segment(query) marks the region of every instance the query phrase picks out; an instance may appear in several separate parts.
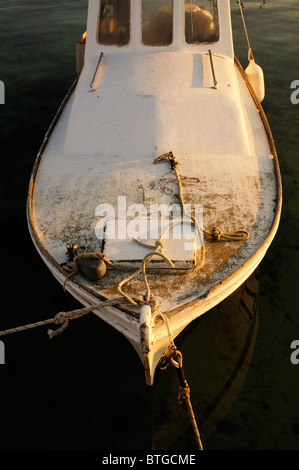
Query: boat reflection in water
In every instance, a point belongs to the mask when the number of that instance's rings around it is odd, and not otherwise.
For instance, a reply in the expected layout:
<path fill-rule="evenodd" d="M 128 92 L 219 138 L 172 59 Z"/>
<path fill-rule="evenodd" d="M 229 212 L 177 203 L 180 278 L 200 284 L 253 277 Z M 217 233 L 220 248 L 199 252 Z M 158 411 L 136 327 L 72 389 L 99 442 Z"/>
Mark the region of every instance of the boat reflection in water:
<path fill-rule="evenodd" d="M 258 304 L 260 273 L 258 268 L 242 286 L 221 303 L 210 311 L 209 315 L 205 315 L 196 320 L 178 337 L 176 342 L 178 347 L 183 354 L 185 374 L 191 389 L 191 399 L 199 430 L 203 441 L 222 423 L 242 388 L 247 375 L 255 345 L 258 328 Z M 179 406 L 175 396 L 178 390 L 178 380 L 173 367 L 172 369 L 158 372 L 156 378 L 158 385 L 154 394 L 153 411 L 153 449 L 180 449 L 192 448 L 193 440 L 192 429 L 183 407 Z"/>

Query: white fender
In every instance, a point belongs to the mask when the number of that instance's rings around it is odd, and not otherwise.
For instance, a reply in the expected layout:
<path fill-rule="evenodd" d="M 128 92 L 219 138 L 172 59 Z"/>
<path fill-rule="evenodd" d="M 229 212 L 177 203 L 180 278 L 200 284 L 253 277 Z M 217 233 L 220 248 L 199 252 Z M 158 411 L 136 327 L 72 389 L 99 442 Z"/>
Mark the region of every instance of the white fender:
<path fill-rule="evenodd" d="M 265 96 L 265 91 L 264 76 L 262 68 L 258 65 L 257 65 L 253 59 L 251 59 L 248 66 L 245 71 L 246 74 L 249 82 L 253 89 L 259 101 L 262 102 Z"/>

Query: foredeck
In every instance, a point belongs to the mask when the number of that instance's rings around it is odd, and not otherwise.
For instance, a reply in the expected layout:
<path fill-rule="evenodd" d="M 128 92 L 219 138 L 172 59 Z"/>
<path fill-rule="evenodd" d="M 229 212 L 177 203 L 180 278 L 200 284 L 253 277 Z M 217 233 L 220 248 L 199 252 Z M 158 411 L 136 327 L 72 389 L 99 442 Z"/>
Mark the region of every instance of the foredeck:
<path fill-rule="evenodd" d="M 125 201 L 126 209 L 140 204 L 149 215 L 151 205 L 169 205 L 178 203 L 178 188 L 172 183 L 173 194 L 168 196 L 160 185 L 160 180 L 170 169 L 168 163 L 154 165 L 154 158 L 171 149 L 181 161 L 180 174 L 201 181 L 197 185 L 183 184 L 184 201 L 192 207 L 201 206 L 203 228 L 209 230 L 218 225 L 222 231 L 245 230 L 250 233 L 250 239 L 244 242 L 213 242 L 205 240 L 205 266 L 198 272 L 185 276 L 183 282 L 181 276 L 151 277 L 151 286 L 160 304 L 168 311 L 196 298 L 229 275 L 250 257 L 264 240 L 272 226 L 277 199 L 276 170 L 265 130 L 249 92 L 236 67 L 227 59 L 234 90 L 224 79 L 226 73 L 218 73 L 222 81 L 217 90 L 203 86 L 191 88 L 193 73 L 185 74 L 184 82 L 189 105 L 183 114 L 180 104 L 184 101 L 184 87 L 175 76 L 170 83 L 180 85 L 180 97 L 174 102 L 174 93 L 159 92 L 156 97 L 147 88 L 151 85 L 140 79 L 143 89 L 128 93 L 125 102 L 116 103 L 120 94 L 115 88 L 116 84 L 103 80 L 100 91 L 89 93 L 85 88 L 89 76 L 82 77 L 79 88 L 66 107 L 41 160 L 34 188 L 33 206 L 36 231 L 46 250 L 60 264 L 66 261 L 66 244 L 71 243 L 86 247 L 88 251 L 102 252 L 116 261 L 125 260 L 140 262 L 148 250 L 140 247 L 128 236 L 104 242 L 96 235 L 96 228 L 104 214 L 97 208 L 106 204 L 115 209 L 115 224 L 122 216 L 118 215 L 119 198 Z M 103 111 L 105 100 L 110 99 L 110 108 L 122 107 L 131 100 L 146 100 L 147 92 L 155 105 L 149 107 L 149 112 L 159 124 L 160 133 L 148 126 L 138 128 L 133 137 L 128 133 L 118 154 L 118 140 L 104 130 L 112 121 Z M 105 297 L 115 296 L 117 283 L 127 275 L 111 270 L 96 284 L 80 279 Z M 85 122 L 83 109 L 88 101 L 93 111 L 92 123 L 80 131 L 79 122 Z M 144 290 L 143 281 L 137 279 L 127 288 L 132 295 Z M 134 122 L 141 126 L 136 113 L 123 112 L 122 119 Z M 177 241 L 171 239 L 173 261 L 188 259 L 175 254 Z M 211 103 L 219 97 L 217 113 L 207 107 L 204 98 Z M 227 116 L 235 113 L 241 120 L 234 128 Z M 135 216 L 127 212 L 128 224 Z M 223 64 L 226 59 L 219 57 L 217 64 Z M 117 245 L 118 256 L 110 249 Z M 211 112 L 213 117 L 207 127 L 208 116 Z M 169 106 L 178 110 L 169 114 Z M 79 147 L 84 141 L 85 154 Z M 192 53 L 188 64 L 195 62 Z M 195 95 L 200 87 L 200 95 L 195 100 Z M 195 136 L 195 124 L 199 133 Z M 144 148 L 138 152 L 138 144 Z"/>

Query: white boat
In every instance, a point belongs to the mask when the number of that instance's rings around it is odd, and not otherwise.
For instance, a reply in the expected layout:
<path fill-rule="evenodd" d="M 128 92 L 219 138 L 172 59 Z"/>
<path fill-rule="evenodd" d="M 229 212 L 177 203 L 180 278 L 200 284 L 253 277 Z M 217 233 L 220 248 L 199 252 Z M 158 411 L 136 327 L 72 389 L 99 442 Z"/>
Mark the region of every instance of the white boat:
<path fill-rule="evenodd" d="M 136 350 L 144 366 L 147 385 L 153 385 L 155 369 L 171 343 L 188 324 L 217 305 L 243 284 L 261 262 L 277 231 L 281 209 L 282 192 L 278 160 L 270 128 L 260 102 L 263 98 L 263 75 L 251 56 L 246 74 L 234 54 L 229 0 L 209 0 L 203 1 L 89 0 L 87 32 L 78 43 L 78 76 L 53 120 L 36 159 L 30 182 L 27 210 L 29 229 L 36 249 L 57 280 L 85 307 L 91 307 L 95 314 L 126 336 Z"/>

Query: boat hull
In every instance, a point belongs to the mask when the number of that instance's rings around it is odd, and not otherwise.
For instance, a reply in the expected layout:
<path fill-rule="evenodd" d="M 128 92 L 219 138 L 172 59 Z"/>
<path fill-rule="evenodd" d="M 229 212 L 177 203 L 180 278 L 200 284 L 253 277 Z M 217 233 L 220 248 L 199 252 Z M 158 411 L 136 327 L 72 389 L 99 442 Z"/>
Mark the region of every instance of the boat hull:
<path fill-rule="evenodd" d="M 245 247 L 246 242 L 237 252 L 224 261 L 216 270 L 211 272 L 198 284 L 194 282 L 192 296 L 187 297 L 176 306 L 172 305 L 163 312 L 167 314 L 167 325 L 158 311 L 153 311 L 152 321 L 146 324 L 140 322 L 140 311 L 130 311 L 125 308 L 110 305 L 95 309 L 94 313 L 125 336 L 134 347 L 144 366 L 146 381 L 147 385 L 153 385 L 156 367 L 169 344 L 169 328 L 173 340 L 195 319 L 212 309 L 225 299 L 243 284 L 256 269 L 262 260 L 272 242 L 278 228 L 280 216 L 282 195 L 280 175 L 276 151 L 270 128 L 263 110 L 253 91 L 239 62 L 235 58 L 235 66 L 238 72 L 239 81 L 247 87 L 263 125 L 267 137 L 273 164 L 273 176 L 275 180 L 271 183 L 275 189 L 275 209 L 270 228 L 265 236 L 249 249 Z M 27 207 L 27 216 L 30 233 L 36 248 L 46 265 L 61 285 L 65 284 L 67 275 L 58 260 L 53 257 L 43 241 L 37 226 L 36 207 L 34 197 L 39 167 L 51 136 L 65 108 L 73 97 L 77 82 L 72 87 L 61 106 L 47 134 L 37 157 L 33 170 L 30 183 Z M 81 277 L 73 276 L 66 282 L 66 290 L 83 305 L 88 307 L 110 298 L 102 292 L 95 289 Z M 259 223 L 258 217 L 254 227 L 258 227 Z"/>

